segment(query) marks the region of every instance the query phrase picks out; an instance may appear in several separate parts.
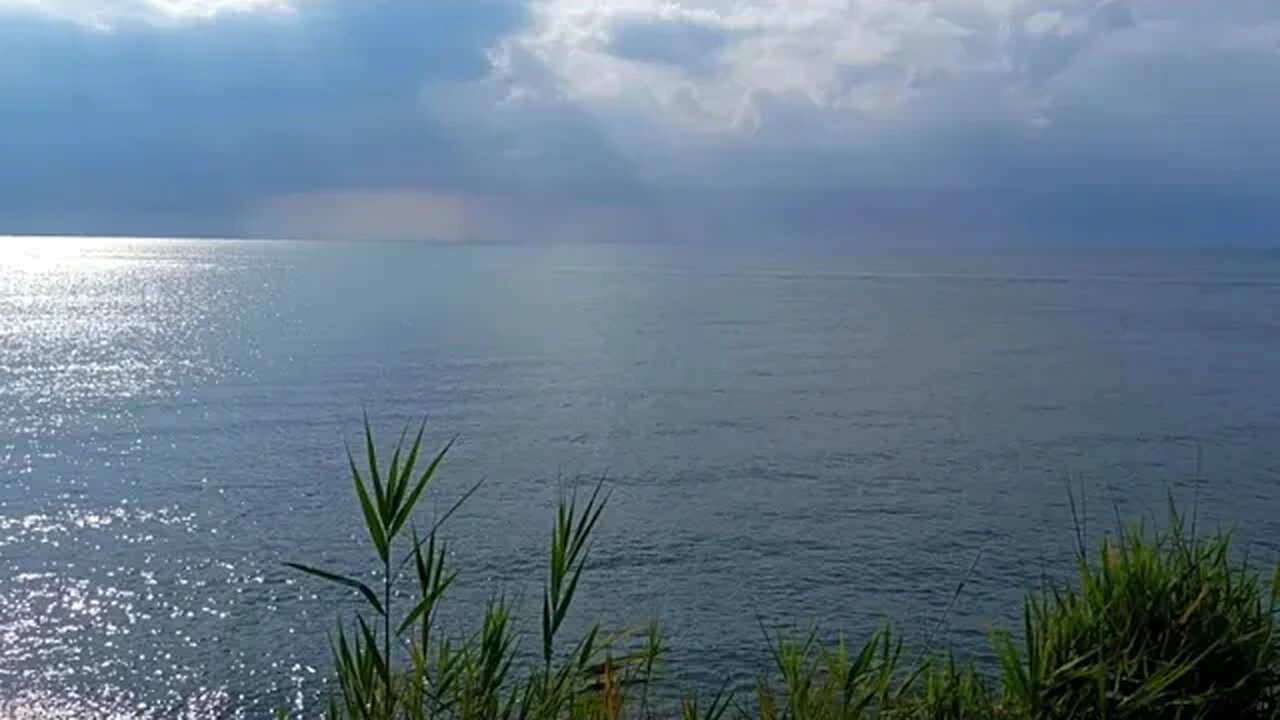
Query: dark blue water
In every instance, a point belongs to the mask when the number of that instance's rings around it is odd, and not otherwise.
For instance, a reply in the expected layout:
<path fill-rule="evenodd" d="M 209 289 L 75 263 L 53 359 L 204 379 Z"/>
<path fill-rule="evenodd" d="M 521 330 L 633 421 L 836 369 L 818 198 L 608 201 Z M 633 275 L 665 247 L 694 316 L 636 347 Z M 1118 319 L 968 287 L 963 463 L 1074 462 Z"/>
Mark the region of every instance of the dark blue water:
<path fill-rule="evenodd" d="M 324 634 L 347 606 L 344 594 L 289 575 L 280 561 L 305 560 L 355 568 L 368 561 L 343 467 L 342 439 L 355 437 L 364 407 L 386 436 L 427 414 L 432 443 L 460 435 L 426 515 L 483 477 L 484 487 L 447 526 L 462 575 L 451 619 L 460 624 L 494 593 L 536 602 L 550 507 L 560 491 L 607 472 L 613 493 L 578 610 L 616 624 L 660 618 L 670 640 L 677 683 L 689 684 L 765 666 L 758 622 L 862 631 L 888 618 L 918 636 L 941 614 L 973 559 L 982 555 L 940 638 L 961 651 L 981 652 L 987 626 L 1013 619 L 1022 590 L 1062 570 L 1071 545 L 1067 479 L 1084 484 L 1093 531 L 1122 514 L 1161 513 L 1167 494 L 1198 505 L 1202 523 L 1233 523 L 1255 553 L 1273 558 L 1280 534 L 1280 257 L 1262 254 L 1089 252 L 820 254 L 587 245 L 470 246 L 0 239 L 0 715 L 156 717 L 250 715 L 311 696 L 327 671 Z"/>

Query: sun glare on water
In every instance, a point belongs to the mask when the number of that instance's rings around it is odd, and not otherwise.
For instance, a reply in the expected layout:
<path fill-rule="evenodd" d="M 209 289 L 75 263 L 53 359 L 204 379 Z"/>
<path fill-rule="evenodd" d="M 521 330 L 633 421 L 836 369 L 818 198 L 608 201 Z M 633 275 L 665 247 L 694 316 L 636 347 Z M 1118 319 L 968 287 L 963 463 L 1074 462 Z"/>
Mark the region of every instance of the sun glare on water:
<path fill-rule="evenodd" d="M 173 256 L 175 248 L 181 247 L 181 241 L 173 238 L 158 238 L 77 236 L 0 236 L 0 277 L 71 276 L 92 273 L 103 270 L 119 270 Z"/>
<path fill-rule="evenodd" d="M 84 237 L 42 236 L 38 237 L 22 236 L 0 236 L 0 271 L 6 272 L 41 273 L 74 266 L 78 268 L 87 264 L 96 244 L 99 248 L 105 243 L 119 242 L 120 240 Z"/>

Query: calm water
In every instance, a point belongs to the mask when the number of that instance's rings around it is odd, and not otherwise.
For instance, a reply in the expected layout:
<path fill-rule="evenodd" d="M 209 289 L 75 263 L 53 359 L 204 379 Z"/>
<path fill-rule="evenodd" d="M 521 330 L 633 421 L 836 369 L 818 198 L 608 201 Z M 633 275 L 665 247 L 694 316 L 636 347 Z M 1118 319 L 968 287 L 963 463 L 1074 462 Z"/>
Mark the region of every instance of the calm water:
<path fill-rule="evenodd" d="M 453 622 L 474 614 L 475 603 L 500 592 L 533 603 L 550 504 L 579 477 L 608 473 L 614 493 L 579 610 L 618 622 L 661 618 L 689 684 L 764 665 L 757 620 L 860 631 L 884 619 L 937 618 L 974 557 L 982 556 L 943 634 L 962 651 L 980 648 L 987 624 L 1008 619 L 1024 587 L 1060 570 L 1069 546 L 1066 478 L 1083 481 L 1096 527 L 1113 513 L 1159 512 L 1167 493 L 1198 503 L 1205 522 L 1234 523 L 1256 552 L 1273 558 L 1280 531 L 1280 256 L 1214 253 L 792 255 L 611 246 L 458 247 L 235 242 L 0 240 L 0 715 L 159 717 L 260 716 L 269 706 L 310 697 L 328 667 L 323 636 L 345 606 L 345 596 L 284 572 L 281 560 L 308 559 L 351 567 L 370 559 L 358 534 L 341 450 L 365 409 L 387 434 L 428 413 L 433 442 L 461 435 L 436 496 L 441 505 L 482 477 L 488 482 L 448 527 L 463 574 Z"/>

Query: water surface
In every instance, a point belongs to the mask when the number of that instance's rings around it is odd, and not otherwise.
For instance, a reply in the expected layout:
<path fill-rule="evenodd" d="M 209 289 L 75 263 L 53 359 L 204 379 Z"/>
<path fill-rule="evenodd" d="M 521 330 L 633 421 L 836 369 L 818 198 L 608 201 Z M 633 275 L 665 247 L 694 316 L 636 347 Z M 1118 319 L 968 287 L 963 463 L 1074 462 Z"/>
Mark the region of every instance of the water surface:
<path fill-rule="evenodd" d="M 1232 523 L 1256 552 L 1272 558 L 1280 533 L 1280 257 L 1265 254 L 1072 252 L 818 254 L 598 245 L 452 246 L 209 241 L 0 239 L 0 714 L 41 711 L 52 717 L 258 717 L 271 706 L 310 698 L 327 668 L 324 633 L 347 606 L 344 595 L 288 574 L 283 559 L 354 567 L 371 559 L 357 530 L 342 451 L 365 409 L 387 435 L 427 414 L 432 443 L 460 436 L 426 516 L 481 478 L 487 483 L 448 527 L 463 574 L 451 623 L 460 623 L 495 592 L 534 602 L 550 504 L 577 479 L 607 473 L 613 495 L 579 611 L 616 623 L 661 618 L 686 685 L 764 666 L 757 621 L 862 631 L 881 621 L 938 618 L 974 557 L 982 556 L 941 638 L 964 652 L 980 650 L 987 625 L 1009 619 L 1024 588 L 1061 571 L 1070 541 L 1066 480 L 1083 482 L 1095 533 L 1117 506 L 1124 513 L 1160 512 L 1166 493 L 1198 506 L 1204 523 Z"/>

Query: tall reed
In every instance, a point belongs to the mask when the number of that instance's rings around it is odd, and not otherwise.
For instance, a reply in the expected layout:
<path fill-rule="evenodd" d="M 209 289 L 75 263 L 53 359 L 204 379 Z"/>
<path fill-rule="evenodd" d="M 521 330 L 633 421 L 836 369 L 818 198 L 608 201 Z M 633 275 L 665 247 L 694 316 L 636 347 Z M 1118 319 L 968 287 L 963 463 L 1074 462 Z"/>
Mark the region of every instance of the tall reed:
<path fill-rule="evenodd" d="M 516 667 L 520 649 L 510 605 L 501 597 L 486 604 L 477 632 L 459 637 L 435 637 L 435 622 L 440 603 L 458 575 L 448 564 L 448 544 L 439 536 L 442 525 L 479 487 L 474 486 L 420 537 L 413 521 L 414 513 L 453 443 L 444 444 L 419 471 L 425 425 L 408 445 L 403 433 L 386 466 L 380 465 L 373 432 L 366 417 L 363 432 L 364 459 L 359 464 L 348 447 L 347 459 L 356 498 L 381 583 L 371 586 L 352 574 L 289 561 L 289 567 L 347 589 L 361 598 L 363 609 L 333 630 L 330 647 L 337 681 L 326 708 L 328 717 L 373 720 L 448 718 L 467 720 L 561 718 L 620 718 L 625 704 L 648 708 L 650 687 L 664 649 L 657 625 L 608 633 L 596 622 L 581 638 L 563 643 L 563 630 L 588 560 L 592 535 L 609 498 L 601 481 L 583 501 L 575 493 L 559 501 L 550 535 L 547 572 L 543 584 L 538 667 Z M 397 584 L 409 585 L 414 600 L 406 610 L 396 606 Z"/>

